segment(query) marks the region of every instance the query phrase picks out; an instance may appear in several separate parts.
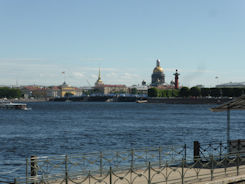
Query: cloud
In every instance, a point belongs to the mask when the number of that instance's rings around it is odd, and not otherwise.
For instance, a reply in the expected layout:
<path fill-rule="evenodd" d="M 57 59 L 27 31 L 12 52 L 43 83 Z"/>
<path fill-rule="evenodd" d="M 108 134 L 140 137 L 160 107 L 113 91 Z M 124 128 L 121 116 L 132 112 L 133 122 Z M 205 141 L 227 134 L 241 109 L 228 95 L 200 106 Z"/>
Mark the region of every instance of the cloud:
<path fill-rule="evenodd" d="M 78 78 L 83 77 L 84 77 L 84 74 L 80 72 L 72 72 L 72 76 L 76 77 L 80 77 Z"/>
<path fill-rule="evenodd" d="M 0 85 L 14 85 L 17 80 L 20 85 L 38 84 L 43 85 L 60 85 L 65 79 L 68 84 L 75 86 L 82 86 L 87 85 L 88 81 L 92 84 L 97 80 L 99 68 L 95 67 L 74 65 L 69 65 L 60 63 L 54 64 L 54 62 L 42 62 L 42 59 L 29 58 L 25 59 L 26 58 L 20 59 L 0 59 Z M 123 69 L 119 68 L 104 67 L 100 68 L 101 72 L 102 81 L 106 84 L 127 84 L 125 85 L 137 84 L 141 82 L 143 77 L 136 74 L 138 69 L 126 68 Z M 65 70 L 65 75 L 61 74 Z"/>
<path fill-rule="evenodd" d="M 84 59 L 80 59 L 80 61 L 85 62 L 95 62 L 104 61 L 104 59 L 102 58 L 82 58 Z"/>
<path fill-rule="evenodd" d="M 91 74 L 90 77 L 94 79 L 97 79 L 99 77 L 97 75 L 93 74 Z"/>

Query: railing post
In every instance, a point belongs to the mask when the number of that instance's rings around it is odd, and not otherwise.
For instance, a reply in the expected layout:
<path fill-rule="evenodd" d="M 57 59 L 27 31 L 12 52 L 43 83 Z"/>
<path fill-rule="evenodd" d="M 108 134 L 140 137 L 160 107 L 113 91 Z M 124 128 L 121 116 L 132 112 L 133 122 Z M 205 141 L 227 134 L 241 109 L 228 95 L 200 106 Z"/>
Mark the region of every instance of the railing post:
<path fill-rule="evenodd" d="M 183 157 L 182 159 L 182 166 L 181 170 L 182 168 L 181 173 L 181 178 L 182 184 L 184 184 L 184 173 L 185 161 L 186 161 Z"/>
<path fill-rule="evenodd" d="M 230 109 L 228 106 L 227 113 L 227 144 L 229 152 L 230 152 L 230 144 L 229 146 L 230 140 Z"/>
<path fill-rule="evenodd" d="M 213 155 L 210 156 L 211 166 L 211 181 L 213 181 L 214 175 L 213 176 L 214 172 L 214 159 Z"/>
<path fill-rule="evenodd" d="M 241 142 L 239 138 L 237 141 L 237 151 L 239 154 L 241 147 Z"/>
<path fill-rule="evenodd" d="M 162 149 L 160 145 L 159 147 L 159 168 L 161 168 L 162 162 L 162 155 L 161 157 Z"/>
<path fill-rule="evenodd" d="M 66 154 L 65 159 L 65 180 L 66 184 L 68 184 L 68 157 Z"/>
<path fill-rule="evenodd" d="M 100 176 L 102 176 L 103 168 L 103 154 L 104 153 L 100 152 Z"/>
<path fill-rule="evenodd" d="M 151 184 L 151 163 L 149 161 L 148 168 L 148 184 Z"/>
<path fill-rule="evenodd" d="M 237 164 L 236 162 L 237 166 L 237 177 L 239 175 L 239 171 L 240 161 L 240 154 L 238 152 L 236 155 Z"/>
<path fill-rule="evenodd" d="M 18 179 L 14 178 L 14 184 L 17 184 L 17 180 Z"/>
<path fill-rule="evenodd" d="M 225 171 L 225 176 L 227 173 L 227 161 L 228 157 L 227 159 L 228 155 L 229 154 L 226 154 L 224 160 L 225 158 L 225 163 L 224 167 Z"/>
<path fill-rule="evenodd" d="M 130 168 L 130 184 L 132 184 L 133 178 L 132 173 L 133 175 L 133 170 L 134 169 Z"/>
<path fill-rule="evenodd" d="M 36 181 L 37 171 L 37 167 L 38 169 L 37 162 L 37 157 L 35 156 L 31 156 L 31 166 L 30 164 L 31 170 L 31 176 L 32 180 L 34 180 L 33 184 L 37 183 L 36 182 L 35 179 Z"/>
<path fill-rule="evenodd" d="M 222 156 L 222 142 L 220 142 L 219 147 L 220 145 L 219 149 L 220 147 L 219 152 L 219 159 L 221 162 Z"/>
<path fill-rule="evenodd" d="M 134 167 L 134 150 L 132 148 L 131 153 L 131 169 L 135 168 Z"/>
<path fill-rule="evenodd" d="M 116 167 L 118 170 L 119 166 L 119 152 L 116 152 L 116 158 L 117 162 Z"/>
<path fill-rule="evenodd" d="M 197 161 L 200 157 L 200 143 L 198 141 L 194 141 L 194 147 L 193 151 L 195 151 L 193 153 L 194 161 Z"/>
<path fill-rule="evenodd" d="M 88 176 L 89 180 L 89 184 L 91 184 L 91 171 L 89 170 Z"/>
<path fill-rule="evenodd" d="M 187 147 L 185 143 L 184 145 L 184 158 L 186 161 L 187 157 Z"/>
<path fill-rule="evenodd" d="M 110 176 L 109 181 L 110 179 L 109 183 L 112 184 L 112 167 L 110 165 L 110 169 L 109 178 Z"/>
<path fill-rule="evenodd" d="M 25 172 L 26 178 L 26 184 L 28 184 L 28 167 L 29 165 L 28 158 L 26 158 L 26 174 Z"/>

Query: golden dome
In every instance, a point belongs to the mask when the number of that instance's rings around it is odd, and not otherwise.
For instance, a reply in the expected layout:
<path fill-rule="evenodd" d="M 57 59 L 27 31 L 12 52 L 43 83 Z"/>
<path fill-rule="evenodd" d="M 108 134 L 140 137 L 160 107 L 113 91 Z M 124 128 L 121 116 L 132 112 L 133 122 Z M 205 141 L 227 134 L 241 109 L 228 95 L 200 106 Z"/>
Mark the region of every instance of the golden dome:
<path fill-rule="evenodd" d="M 163 68 L 159 66 L 156 66 L 153 71 L 153 73 L 163 73 Z"/>

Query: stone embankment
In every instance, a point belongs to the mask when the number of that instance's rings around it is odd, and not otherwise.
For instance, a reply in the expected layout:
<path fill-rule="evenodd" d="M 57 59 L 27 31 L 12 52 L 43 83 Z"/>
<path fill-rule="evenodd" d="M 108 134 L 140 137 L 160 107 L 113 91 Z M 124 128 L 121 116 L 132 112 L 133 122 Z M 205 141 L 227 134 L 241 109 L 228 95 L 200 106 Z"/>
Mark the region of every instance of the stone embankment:
<path fill-rule="evenodd" d="M 164 98 L 152 97 L 148 97 L 148 103 L 157 103 L 174 104 L 221 104 L 227 102 L 231 100 L 231 98 L 177 98 L 179 97 L 173 98 Z"/>

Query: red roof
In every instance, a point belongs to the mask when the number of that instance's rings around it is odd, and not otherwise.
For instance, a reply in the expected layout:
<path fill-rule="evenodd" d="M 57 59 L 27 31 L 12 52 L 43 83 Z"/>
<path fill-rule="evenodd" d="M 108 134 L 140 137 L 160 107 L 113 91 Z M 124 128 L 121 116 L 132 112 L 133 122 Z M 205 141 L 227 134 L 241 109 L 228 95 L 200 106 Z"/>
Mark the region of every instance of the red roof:
<path fill-rule="evenodd" d="M 121 87 L 125 88 L 127 86 L 125 85 L 112 85 L 106 84 L 102 86 L 107 87 Z"/>
<path fill-rule="evenodd" d="M 50 89 L 55 90 L 60 90 L 60 87 L 56 86 L 54 86 Z"/>
<path fill-rule="evenodd" d="M 41 87 L 37 86 L 24 86 L 24 89 L 30 90 L 34 91 L 32 90 L 38 90 L 43 89 Z"/>

